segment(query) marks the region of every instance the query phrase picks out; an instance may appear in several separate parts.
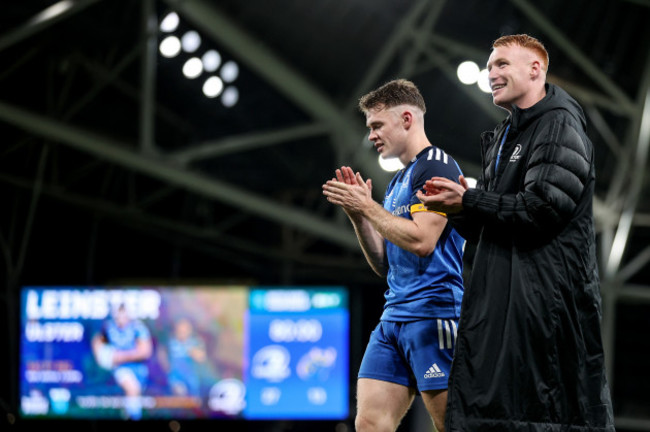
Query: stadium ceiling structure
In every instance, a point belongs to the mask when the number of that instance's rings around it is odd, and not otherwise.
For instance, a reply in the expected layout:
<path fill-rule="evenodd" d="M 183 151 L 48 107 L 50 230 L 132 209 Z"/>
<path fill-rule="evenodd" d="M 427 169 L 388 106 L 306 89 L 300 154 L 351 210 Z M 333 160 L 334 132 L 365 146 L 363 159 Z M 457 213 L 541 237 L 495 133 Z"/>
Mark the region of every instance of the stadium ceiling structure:
<path fill-rule="evenodd" d="M 580 102 L 586 113 L 597 159 L 596 216 L 604 306 L 603 324 L 612 384 L 617 387 L 621 328 L 621 306 L 645 307 L 642 312 L 623 311 L 626 317 L 647 314 L 650 297 L 650 190 L 647 172 L 650 129 L 650 0 L 586 0 L 533 2 L 529 0 L 391 1 L 209 0 L 33 0 L 8 4 L 0 17 L 0 187 L 6 199 L 0 227 L 0 240 L 7 277 L 6 305 L 14 302 L 18 286 L 27 283 L 103 283 L 136 276 L 163 279 L 250 279 L 264 283 L 377 284 L 366 265 L 348 220 L 322 198 L 321 186 L 339 165 L 349 165 L 371 179 L 378 199 L 392 174 L 381 171 L 356 105 L 359 96 L 392 78 L 410 78 L 422 89 L 427 105 L 427 133 L 431 141 L 455 157 L 468 176 L 479 175 L 478 136 L 506 115 L 492 104 L 490 96 L 457 80 L 456 67 L 466 59 L 484 66 L 493 40 L 506 33 L 530 33 L 545 42 L 550 54 L 549 81 L 561 85 Z M 223 62 L 236 62 L 238 103 L 227 107 L 219 97 L 206 98 L 200 88 L 207 75 L 187 80 L 180 71 L 188 52 L 171 59 L 161 56 L 158 45 L 166 35 L 158 26 L 170 11 L 179 14 L 178 35 L 192 29 L 202 37 L 198 52 L 217 50 Z M 637 418 L 634 404 L 619 408 L 616 425 L 639 430 L 650 427 L 650 419 Z"/>

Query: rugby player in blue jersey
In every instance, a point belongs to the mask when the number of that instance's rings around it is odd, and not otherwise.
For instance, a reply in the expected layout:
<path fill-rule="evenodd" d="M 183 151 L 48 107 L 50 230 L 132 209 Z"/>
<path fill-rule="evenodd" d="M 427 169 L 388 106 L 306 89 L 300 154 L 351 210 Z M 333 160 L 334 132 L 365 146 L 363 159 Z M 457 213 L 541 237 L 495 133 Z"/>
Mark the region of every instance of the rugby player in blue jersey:
<path fill-rule="evenodd" d="M 111 371 L 115 380 L 125 393 L 124 402 L 124 408 L 125 416 L 131 420 L 140 420 L 142 416 L 142 405 L 141 396 L 147 380 L 149 372 L 146 362 L 153 354 L 153 344 L 149 330 L 141 320 L 131 318 L 124 304 L 121 304 L 114 309 L 111 317 L 104 325 L 101 332 L 95 335 L 92 340 L 92 349 L 100 366 Z"/>
<path fill-rule="evenodd" d="M 370 140 L 383 158 L 397 157 L 405 167 L 396 174 L 388 186 L 382 206 L 371 198 L 372 182 L 346 166 L 336 169 L 335 177 L 323 184 L 323 192 L 329 201 L 343 209 L 353 225 L 362 250 L 370 266 L 378 275 L 386 277 L 388 286 L 384 310 L 379 323 L 371 335 L 358 373 L 356 431 L 395 431 L 419 392 L 437 430 L 443 432 L 447 396 L 447 384 L 455 342 L 457 325 L 463 293 L 462 268 L 462 255 L 464 240 L 447 222 L 446 215 L 426 210 L 416 194 L 433 175 L 457 180 L 462 172 L 451 156 L 429 142 L 424 129 L 425 103 L 418 89 L 412 82 L 402 79 L 389 82 L 360 98 L 359 107 L 366 117 Z"/>

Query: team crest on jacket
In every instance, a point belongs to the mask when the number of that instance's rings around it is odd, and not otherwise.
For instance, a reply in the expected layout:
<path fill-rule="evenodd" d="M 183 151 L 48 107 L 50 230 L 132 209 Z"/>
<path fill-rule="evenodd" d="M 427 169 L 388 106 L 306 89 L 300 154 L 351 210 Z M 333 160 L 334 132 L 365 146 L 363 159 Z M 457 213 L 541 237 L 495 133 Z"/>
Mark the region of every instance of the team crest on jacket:
<path fill-rule="evenodd" d="M 516 144 L 512 154 L 511 154 L 509 162 L 516 162 L 521 158 L 521 154 L 522 146 L 521 144 Z"/>

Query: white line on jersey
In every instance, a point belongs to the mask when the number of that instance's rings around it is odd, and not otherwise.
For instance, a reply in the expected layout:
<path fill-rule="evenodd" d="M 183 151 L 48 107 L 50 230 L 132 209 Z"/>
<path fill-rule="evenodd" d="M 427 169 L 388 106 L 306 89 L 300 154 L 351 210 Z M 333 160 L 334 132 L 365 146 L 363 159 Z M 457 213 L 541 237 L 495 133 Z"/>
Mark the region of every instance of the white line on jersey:
<path fill-rule="evenodd" d="M 448 155 L 443 151 L 438 148 L 435 148 L 435 160 L 439 161 L 442 159 L 443 164 L 448 164 Z M 427 160 L 431 160 L 433 159 L 434 149 L 430 149 L 428 153 Z"/>

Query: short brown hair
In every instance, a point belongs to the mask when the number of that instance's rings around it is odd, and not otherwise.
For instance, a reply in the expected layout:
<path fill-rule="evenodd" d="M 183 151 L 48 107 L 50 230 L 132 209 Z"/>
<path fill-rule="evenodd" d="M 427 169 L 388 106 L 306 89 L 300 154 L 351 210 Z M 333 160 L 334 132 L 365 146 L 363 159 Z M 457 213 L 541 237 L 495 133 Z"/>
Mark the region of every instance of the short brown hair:
<path fill-rule="evenodd" d="M 543 44 L 537 39 L 526 34 L 517 34 L 515 35 L 506 35 L 501 37 L 494 41 L 492 48 L 496 48 L 501 46 L 518 45 L 524 48 L 531 50 L 541 57 L 543 63 L 542 68 L 546 71 L 548 70 L 549 60 L 549 56 L 547 51 Z"/>
<path fill-rule="evenodd" d="M 359 109 L 365 113 L 372 109 L 379 108 L 381 109 L 390 108 L 404 104 L 414 106 L 420 109 L 423 113 L 426 112 L 426 106 L 423 97 L 415 84 L 409 80 L 403 79 L 396 79 L 385 84 L 360 98 L 359 103 Z"/>

